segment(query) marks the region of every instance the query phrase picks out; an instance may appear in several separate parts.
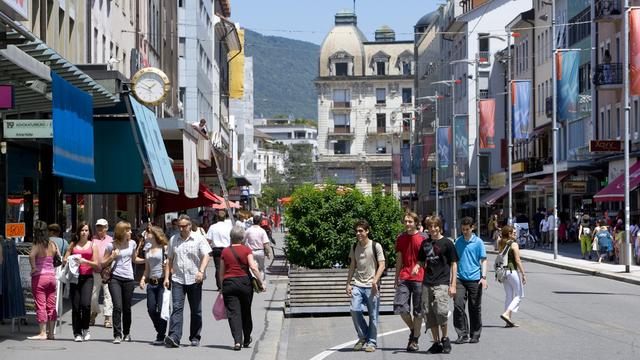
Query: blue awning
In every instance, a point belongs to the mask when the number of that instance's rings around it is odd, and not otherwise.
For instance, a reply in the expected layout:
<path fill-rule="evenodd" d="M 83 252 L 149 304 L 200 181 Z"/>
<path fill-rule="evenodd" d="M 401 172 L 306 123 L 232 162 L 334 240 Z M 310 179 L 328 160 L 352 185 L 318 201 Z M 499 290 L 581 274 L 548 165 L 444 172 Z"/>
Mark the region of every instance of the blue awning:
<path fill-rule="evenodd" d="M 129 97 L 133 112 L 136 118 L 136 122 L 144 147 L 145 162 L 147 162 L 149 171 L 149 176 L 154 188 L 166 192 L 177 194 L 179 190 L 172 167 L 171 162 L 166 150 L 157 121 L 155 114 L 148 108 L 139 103 L 131 94 Z"/>

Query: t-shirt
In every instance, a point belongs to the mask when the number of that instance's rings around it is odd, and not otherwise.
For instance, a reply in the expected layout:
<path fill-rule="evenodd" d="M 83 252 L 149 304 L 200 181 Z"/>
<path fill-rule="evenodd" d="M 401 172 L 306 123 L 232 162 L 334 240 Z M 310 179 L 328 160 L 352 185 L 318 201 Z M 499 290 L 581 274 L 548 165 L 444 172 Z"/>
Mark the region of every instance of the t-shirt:
<path fill-rule="evenodd" d="M 549 224 L 547 220 L 546 219 L 542 219 L 540 223 L 540 231 L 543 232 L 548 232 L 549 230 Z"/>
<path fill-rule="evenodd" d="M 412 235 L 411 235 L 404 232 L 399 235 L 396 241 L 395 252 L 402 252 L 402 263 L 403 267 L 400 269 L 399 278 L 401 280 L 415 281 L 420 282 L 423 280 L 424 272 L 421 267 L 417 275 L 412 275 L 412 271 L 417 263 L 417 258 L 421 243 L 428 237 L 424 233 L 418 232 Z"/>
<path fill-rule="evenodd" d="M 597 238 L 598 244 L 600 248 L 600 251 L 613 251 L 612 237 L 609 231 L 605 228 L 606 229 L 602 229 L 598 230 L 595 236 Z"/>
<path fill-rule="evenodd" d="M 377 270 L 376 263 L 376 258 L 378 263 L 385 261 L 382 245 L 376 242 L 375 256 L 374 254 L 372 245 L 373 241 L 369 240 L 367 244 L 363 247 L 358 240 L 355 245 L 351 247 L 349 257 L 356 260 L 356 265 L 353 277 L 353 285 L 360 287 L 371 287 Z"/>
<path fill-rule="evenodd" d="M 248 255 L 252 254 L 252 250 L 248 247 L 244 245 L 235 245 L 231 245 L 223 250 L 221 254 L 221 259 L 224 263 L 225 268 L 224 279 L 238 277 L 248 276 L 247 271 L 249 266 L 248 259 Z M 231 250 L 231 246 L 233 246 L 233 248 L 242 265 L 238 263 L 234 254 Z"/>
<path fill-rule="evenodd" d="M 474 234 L 473 234 L 470 240 L 465 240 L 464 236 L 459 236 L 455 243 L 458 259 L 458 268 L 457 275 L 458 279 L 465 281 L 479 281 L 481 277 L 481 260 L 486 259 L 487 258 L 485 248 L 483 241 Z"/>
<path fill-rule="evenodd" d="M 220 247 L 225 248 L 231 245 L 230 240 L 230 232 L 233 226 L 231 222 L 228 218 L 227 220 L 218 222 L 210 226 L 208 230 L 206 235 L 206 239 L 209 240 L 212 247 Z"/>
<path fill-rule="evenodd" d="M 112 275 L 119 277 L 126 279 L 134 279 L 134 276 L 132 262 L 132 257 L 135 253 L 136 248 L 137 244 L 134 240 L 129 240 L 127 248 L 119 248 L 119 255 L 116 256 L 113 262 L 112 268 L 113 270 Z M 116 247 L 115 242 L 113 242 L 106 245 L 106 252 L 111 253 L 114 249 Z"/>
<path fill-rule="evenodd" d="M 458 256 L 454 244 L 450 239 L 444 237 L 437 240 L 426 239 L 422 242 L 418 256 L 418 261 L 425 263 L 425 273 L 423 283 L 425 286 L 446 285 L 450 284 L 451 264 L 458 261 Z"/>
<path fill-rule="evenodd" d="M 270 242 L 266 231 L 259 226 L 252 226 L 246 230 L 244 238 L 246 246 L 247 246 L 253 250 L 264 250 L 264 245 Z"/>

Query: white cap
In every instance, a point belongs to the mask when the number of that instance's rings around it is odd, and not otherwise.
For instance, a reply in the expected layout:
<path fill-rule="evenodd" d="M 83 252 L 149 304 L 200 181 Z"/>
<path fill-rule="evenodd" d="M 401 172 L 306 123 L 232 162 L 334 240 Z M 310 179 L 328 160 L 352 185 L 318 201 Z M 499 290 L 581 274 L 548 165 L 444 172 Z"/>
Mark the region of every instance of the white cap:
<path fill-rule="evenodd" d="M 106 219 L 98 219 L 96 223 L 96 226 L 108 226 L 108 223 Z"/>

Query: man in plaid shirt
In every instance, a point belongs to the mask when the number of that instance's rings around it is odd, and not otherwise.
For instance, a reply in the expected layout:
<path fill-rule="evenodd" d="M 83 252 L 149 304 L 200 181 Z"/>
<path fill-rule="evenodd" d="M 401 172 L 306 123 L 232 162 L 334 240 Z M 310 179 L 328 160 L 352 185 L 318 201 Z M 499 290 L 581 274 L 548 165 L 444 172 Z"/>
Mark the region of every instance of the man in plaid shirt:
<path fill-rule="evenodd" d="M 199 346 L 201 337 L 200 333 L 202 326 L 202 312 L 201 308 L 202 296 L 202 284 L 205 277 L 205 272 L 209 259 L 209 254 L 212 250 L 205 239 L 194 234 L 191 230 L 191 221 L 188 215 L 181 215 L 178 220 L 179 234 L 173 236 L 170 240 L 167 252 L 167 262 L 165 270 L 164 286 L 168 289 L 171 284 L 172 308 L 169 333 L 165 339 L 165 346 L 170 347 L 179 347 L 182 332 L 185 295 L 188 299 L 191 313 L 189 340 L 192 346 Z"/>

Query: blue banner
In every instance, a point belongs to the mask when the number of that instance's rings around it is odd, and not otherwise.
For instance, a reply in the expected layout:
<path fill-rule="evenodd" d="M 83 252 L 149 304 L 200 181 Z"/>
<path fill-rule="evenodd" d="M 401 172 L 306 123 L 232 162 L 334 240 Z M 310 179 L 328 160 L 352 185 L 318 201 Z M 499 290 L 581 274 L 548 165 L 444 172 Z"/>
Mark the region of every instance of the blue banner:
<path fill-rule="evenodd" d="M 402 157 L 401 161 L 402 175 L 404 177 L 409 177 L 410 175 L 410 149 L 408 145 L 407 143 L 407 145 L 402 147 Z"/>
<path fill-rule="evenodd" d="M 55 73 L 51 71 L 52 85 L 53 141 L 53 173 L 58 176 L 87 181 L 95 182 L 94 169 L 94 144 L 93 111 L 92 96 L 74 86 Z"/>
<path fill-rule="evenodd" d="M 578 112 L 578 95 L 579 87 L 578 73 L 580 62 L 579 51 L 562 51 L 557 53 L 557 119 L 561 121 L 575 119 Z"/>
<path fill-rule="evenodd" d="M 451 127 L 439 127 L 437 130 L 437 151 L 440 168 L 447 168 L 451 163 L 450 159 L 451 151 Z"/>
<path fill-rule="evenodd" d="M 527 80 L 525 81 L 512 81 L 512 105 L 513 137 L 515 139 L 528 139 L 529 135 L 529 119 L 531 95 L 531 82 Z"/>
<path fill-rule="evenodd" d="M 155 114 L 148 108 L 139 103 L 132 95 L 129 96 L 140 134 L 144 144 L 146 155 L 156 188 L 162 191 L 178 194 L 179 191 L 173 170 L 160 131 Z"/>

